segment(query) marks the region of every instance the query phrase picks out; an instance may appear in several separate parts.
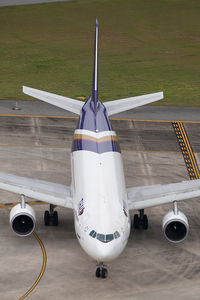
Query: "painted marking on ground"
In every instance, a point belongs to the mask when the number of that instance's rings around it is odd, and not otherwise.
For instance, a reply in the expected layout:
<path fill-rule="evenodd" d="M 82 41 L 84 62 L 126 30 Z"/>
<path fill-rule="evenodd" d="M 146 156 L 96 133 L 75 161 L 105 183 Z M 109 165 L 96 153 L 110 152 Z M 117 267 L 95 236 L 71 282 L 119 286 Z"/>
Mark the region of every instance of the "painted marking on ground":
<path fill-rule="evenodd" d="M 186 167 L 188 171 L 189 176 L 191 180 L 198 179 L 200 178 L 200 174 L 197 162 L 191 145 L 187 133 L 183 124 L 181 121 L 173 121 L 172 124 L 175 133 L 185 162 Z"/>
<path fill-rule="evenodd" d="M 63 116 L 45 115 L 35 115 L 17 114 L 0 114 L 0 117 L 19 117 L 36 118 L 47 118 L 64 119 L 79 119 L 79 117 L 77 116 Z M 138 122 L 149 122 L 168 123 L 177 122 L 179 121 L 172 120 L 152 120 L 141 119 L 127 118 L 111 117 L 110 120 L 123 121 L 128 121 L 133 122 L 131 121 Z M 200 124 L 200 121 L 192 121 L 188 120 L 190 121 L 180 121 L 181 122 L 195 124 Z"/>
<path fill-rule="evenodd" d="M 11 208 L 16 205 L 22 202 L 12 202 L 10 203 L 2 203 L 0 204 L 0 208 L 7 208 L 5 209 Z M 37 200 L 35 201 L 30 201 L 26 204 L 32 205 L 30 206 L 37 205 L 42 205 L 47 204 L 47 203 Z"/>
<path fill-rule="evenodd" d="M 4 144 L 0 144 L 0 149 L 2 146 L 2 148 L 6 147 L 11 148 L 29 148 L 46 149 L 58 149 L 71 150 L 71 147 L 59 146 L 54 146 L 48 145 L 50 146 L 44 145 L 16 145 Z M 155 152 L 172 153 L 177 153 L 177 151 L 173 150 L 149 150 L 137 149 L 125 148 L 121 148 L 121 151 L 140 152 Z M 198 151 L 197 153 L 199 153 Z"/>
<path fill-rule="evenodd" d="M 18 299 L 21 300 L 22 300 L 26 298 L 36 287 L 40 281 L 45 271 L 47 260 L 47 256 L 46 251 L 44 245 L 41 240 L 35 232 L 33 232 L 33 233 L 41 248 L 43 256 L 43 262 L 41 270 L 39 275 L 38 276 L 38 277 L 32 286 L 23 296 Z"/>

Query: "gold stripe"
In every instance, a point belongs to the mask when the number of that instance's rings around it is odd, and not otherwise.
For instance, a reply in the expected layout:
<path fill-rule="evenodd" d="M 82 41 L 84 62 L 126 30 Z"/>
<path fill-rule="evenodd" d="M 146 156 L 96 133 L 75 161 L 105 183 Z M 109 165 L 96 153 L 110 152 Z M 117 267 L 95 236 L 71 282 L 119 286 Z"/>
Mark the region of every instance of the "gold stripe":
<path fill-rule="evenodd" d="M 43 263 L 41 271 L 37 279 L 30 289 L 21 297 L 20 298 L 19 300 L 22 300 L 26 298 L 35 288 L 38 284 L 42 277 L 44 273 L 47 261 L 47 257 L 46 253 L 45 248 L 42 242 L 38 236 L 34 231 L 33 233 L 36 239 L 40 245 L 41 249 L 42 249 L 43 257 Z"/>
<path fill-rule="evenodd" d="M 74 140 L 86 140 L 98 143 L 109 141 L 118 141 L 118 140 L 117 136 L 112 135 L 108 136 L 105 136 L 100 138 L 96 138 L 88 135 L 80 134 L 74 134 Z"/>

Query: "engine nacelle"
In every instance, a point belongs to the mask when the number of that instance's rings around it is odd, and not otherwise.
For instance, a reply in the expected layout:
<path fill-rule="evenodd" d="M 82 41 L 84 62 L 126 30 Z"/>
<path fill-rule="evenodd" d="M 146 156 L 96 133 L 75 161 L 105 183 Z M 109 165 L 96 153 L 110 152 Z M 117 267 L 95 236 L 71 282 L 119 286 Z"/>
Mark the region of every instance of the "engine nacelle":
<path fill-rule="evenodd" d="M 162 228 L 165 236 L 170 242 L 177 243 L 183 241 L 186 237 L 188 233 L 189 229 L 189 226 L 187 218 L 182 212 L 178 210 L 176 214 L 175 214 L 174 210 L 172 210 L 165 215 L 162 222 Z"/>
<path fill-rule="evenodd" d="M 23 206 L 20 204 L 18 204 L 12 208 L 10 212 L 10 225 L 12 229 L 18 236 L 22 236 L 22 237 L 30 235 L 33 231 L 35 227 L 36 221 L 35 213 L 33 209 L 30 205 L 26 204 Z"/>

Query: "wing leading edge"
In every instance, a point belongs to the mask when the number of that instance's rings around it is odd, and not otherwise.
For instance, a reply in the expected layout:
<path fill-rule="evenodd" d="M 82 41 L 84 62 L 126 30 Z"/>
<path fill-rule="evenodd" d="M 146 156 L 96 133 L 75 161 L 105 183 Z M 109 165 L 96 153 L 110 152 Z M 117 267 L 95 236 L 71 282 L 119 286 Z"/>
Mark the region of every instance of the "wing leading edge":
<path fill-rule="evenodd" d="M 192 181 L 184 181 L 177 183 L 168 184 L 162 185 L 153 185 L 149 186 L 137 187 L 127 188 L 127 193 L 129 208 L 131 210 L 138 210 L 174 202 L 175 201 L 179 201 L 186 200 L 191 198 L 200 197 L 200 179 Z"/>
<path fill-rule="evenodd" d="M 5 173 L 0 172 L 0 189 L 1 189 L 18 194 L 22 195 L 22 194 L 28 197 L 32 198 L 52 204 L 62 206 L 68 208 L 73 208 L 73 204 L 71 192 L 71 188 L 67 186 L 50 182 L 45 181 L 36 179 L 31 179 L 23 177 Z"/>

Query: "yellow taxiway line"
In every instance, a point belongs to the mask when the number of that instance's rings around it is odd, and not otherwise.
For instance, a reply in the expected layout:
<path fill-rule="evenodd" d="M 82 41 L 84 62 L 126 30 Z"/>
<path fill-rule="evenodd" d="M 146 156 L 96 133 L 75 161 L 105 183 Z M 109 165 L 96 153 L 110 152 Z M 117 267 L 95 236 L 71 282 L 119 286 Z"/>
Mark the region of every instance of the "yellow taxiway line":
<path fill-rule="evenodd" d="M 22 300 L 26 298 L 35 288 L 38 284 L 42 277 L 45 271 L 47 260 L 47 256 L 46 251 L 44 245 L 41 240 L 35 232 L 33 232 L 33 234 L 38 242 L 41 248 L 43 255 L 43 262 L 42 266 L 41 271 L 37 279 L 32 286 L 23 296 L 18 299 L 21 300 Z"/>
<path fill-rule="evenodd" d="M 76 116 L 65 116 L 43 115 L 34 115 L 18 114 L 20 115 L 12 114 L 0 114 L 0 117 L 19 117 L 36 118 L 49 118 L 66 119 L 77 119 L 80 117 Z M 178 122 L 174 120 L 149 120 L 143 119 L 125 118 L 111 118 L 113 117 L 109 118 L 112 120 L 121 121 L 126 121 L 143 122 L 152 122 L 167 123 Z M 180 122 L 196 124 L 200 124 L 200 121 L 182 121 Z"/>

